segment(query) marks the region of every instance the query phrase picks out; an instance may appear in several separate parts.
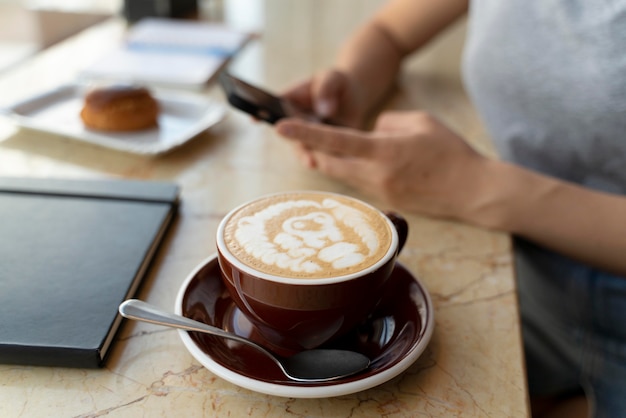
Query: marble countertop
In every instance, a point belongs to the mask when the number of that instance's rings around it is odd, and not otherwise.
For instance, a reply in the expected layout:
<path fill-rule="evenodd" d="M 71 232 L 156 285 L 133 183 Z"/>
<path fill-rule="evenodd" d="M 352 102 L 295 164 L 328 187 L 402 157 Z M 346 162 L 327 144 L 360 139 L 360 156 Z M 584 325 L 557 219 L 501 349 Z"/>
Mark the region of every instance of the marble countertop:
<path fill-rule="evenodd" d="M 510 241 L 508 235 L 405 213 L 411 231 L 399 261 L 423 282 L 433 300 L 435 315 L 434 333 L 426 350 L 407 370 L 383 384 L 361 392 L 320 399 L 296 399 L 261 394 L 231 384 L 208 371 L 187 351 L 176 330 L 143 323 L 125 321 L 116 337 L 111 354 L 104 368 L 97 370 L 0 365 L 0 417 L 188 416 L 337 417 L 490 417 L 521 417 L 529 415 Z M 292 189 L 320 189 L 355 196 L 383 209 L 391 209 L 297 163 L 288 144 L 269 127 L 229 108 L 226 120 L 168 154 L 152 157 L 115 151 L 49 133 L 18 128 L 8 120 L 0 119 L 0 175 L 79 178 L 125 178 L 175 181 L 181 186 L 181 209 L 137 297 L 173 311 L 177 293 L 188 274 L 215 250 L 214 236 L 220 219 L 233 207 L 259 195 Z M 235 13 L 237 1 L 225 2 L 219 16 L 228 23 L 261 33 L 235 60 L 231 68 L 272 90 L 278 90 L 329 64 L 339 41 L 381 2 L 277 1 L 264 2 L 255 20 Z M 437 114 L 485 152 L 493 152 L 475 112 L 464 93 L 455 68 L 463 28 L 461 24 L 405 67 L 395 96 L 388 105 L 393 108 L 423 107 Z M 115 18 L 64 41 L 0 76 L 3 104 L 75 79 L 77 71 L 122 37 L 126 25 Z M 200 93 L 224 103 L 221 93 L 212 82 Z"/>

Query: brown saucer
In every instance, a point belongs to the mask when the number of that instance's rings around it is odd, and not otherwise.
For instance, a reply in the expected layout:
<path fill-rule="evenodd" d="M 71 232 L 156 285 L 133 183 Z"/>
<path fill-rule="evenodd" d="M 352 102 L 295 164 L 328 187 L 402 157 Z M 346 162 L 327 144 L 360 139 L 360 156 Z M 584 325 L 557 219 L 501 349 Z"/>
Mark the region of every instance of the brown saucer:
<path fill-rule="evenodd" d="M 314 398 L 319 397 L 337 396 L 367 389 L 383 383 L 398 375 L 411 365 L 425 349 L 431 337 L 434 325 L 432 303 L 427 292 L 420 282 L 398 262 L 385 289 L 383 300 L 376 310 L 363 324 L 340 339 L 324 346 L 326 348 L 339 348 L 357 351 L 367 355 L 372 361 L 369 369 L 357 375 L 326 383 L 310 383 L 293 381 L 286 377 L 275 364 L 253 348 L 214 336 L 192 332 L 179 331 L 183 342 L 192 355 L 213 373 L 237 385 L 263 393 L 281 396 Z M 218 263 L 214 254 L 196 268 L 181 287 L 176 304 L 176 311 L 183 315 L 254 340 L 263 345 L 264 340 L 232 301 L 221 281 Z"/>

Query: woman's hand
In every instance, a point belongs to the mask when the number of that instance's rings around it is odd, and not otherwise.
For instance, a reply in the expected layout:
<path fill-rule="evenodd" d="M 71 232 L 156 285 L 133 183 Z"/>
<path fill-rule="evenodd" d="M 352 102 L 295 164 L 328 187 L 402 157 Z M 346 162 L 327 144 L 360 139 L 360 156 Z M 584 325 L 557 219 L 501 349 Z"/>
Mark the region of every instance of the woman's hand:
<path fill-rule="evenodd" d="M 339 125 L 359 128 L 364 125 L 368 110 L 364 105 L 362 94 L 364 90 L 357 82 L 341 71 L 335 70 L 327 70 L 293 87 L 283 94 L 283 97 L 300 111 L 316 115 L 321 121 L 328 121 L 335 125 Z"/>
<path fill-rule="evenodd" d="M 428 113 L 416 112 L 384 112 L 377 120 L 373 131 L 368 132 L 347 128 L 340 128 L 290 119 L 279 122 L 277 126 L 278 133 L 298 143 L 305 164 L 382 200 L 400 209 L 415 211 L 438 217 L 465 219 L 474 211 L 480 209 L 480 199 L 476 199 L 482 181 L 484 168 L 490 161 L 476 152 L 461 138 Z"/>

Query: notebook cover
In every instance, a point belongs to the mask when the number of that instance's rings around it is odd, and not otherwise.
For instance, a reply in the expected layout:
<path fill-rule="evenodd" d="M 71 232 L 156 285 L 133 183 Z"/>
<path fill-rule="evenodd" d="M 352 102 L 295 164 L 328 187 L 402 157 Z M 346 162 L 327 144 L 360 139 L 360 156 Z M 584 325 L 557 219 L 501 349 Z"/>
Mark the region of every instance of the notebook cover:
<path fill-rule="evenodd" d="M 93 368 L 103 365 L 122 319 L 117 310 L 120 303 L 135 293 L 166 230 L 175 215 L 178 199 L 178 186 L 167 183 L 120 180 L 71 180 L 0 178 L 0 363 Z"/>

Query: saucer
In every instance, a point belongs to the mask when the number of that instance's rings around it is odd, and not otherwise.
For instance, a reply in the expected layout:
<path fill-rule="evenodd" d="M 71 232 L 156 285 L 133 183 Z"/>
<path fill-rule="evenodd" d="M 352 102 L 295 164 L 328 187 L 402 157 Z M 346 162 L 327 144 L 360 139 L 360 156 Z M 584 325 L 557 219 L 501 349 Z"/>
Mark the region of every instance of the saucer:
<path fill-rule="evenodd" d="M 430 296 L 422 284 L 402 264 L 397 263 L 384 291 L 383 299 L 373 314 L 361 325 L 340 339 L 327 344 L 322 348 L 341 348 L 360 352 L 372 359 L 369 368 L 353 376 L 327 382 L 300 382 L 289 379 L 276 364 L 254 348 L 222 338 L 206 334 L 178 330 L 183 343 L 195 359 L 214 374 L 236 385 L 261 393 L 278 396 L 300 398 L 321 398 L 345 395 L 375 387 L 399 375 L 415 362 L 429 343 L 434 327 L 434 314 Z M 229 331 L 264 345 L 264 340 L 233 302 L 221 281 L 217 256 L 214 254 L 202 262 L 186 279 L 178 292 L 175 309 L 176 313 Z"/>

